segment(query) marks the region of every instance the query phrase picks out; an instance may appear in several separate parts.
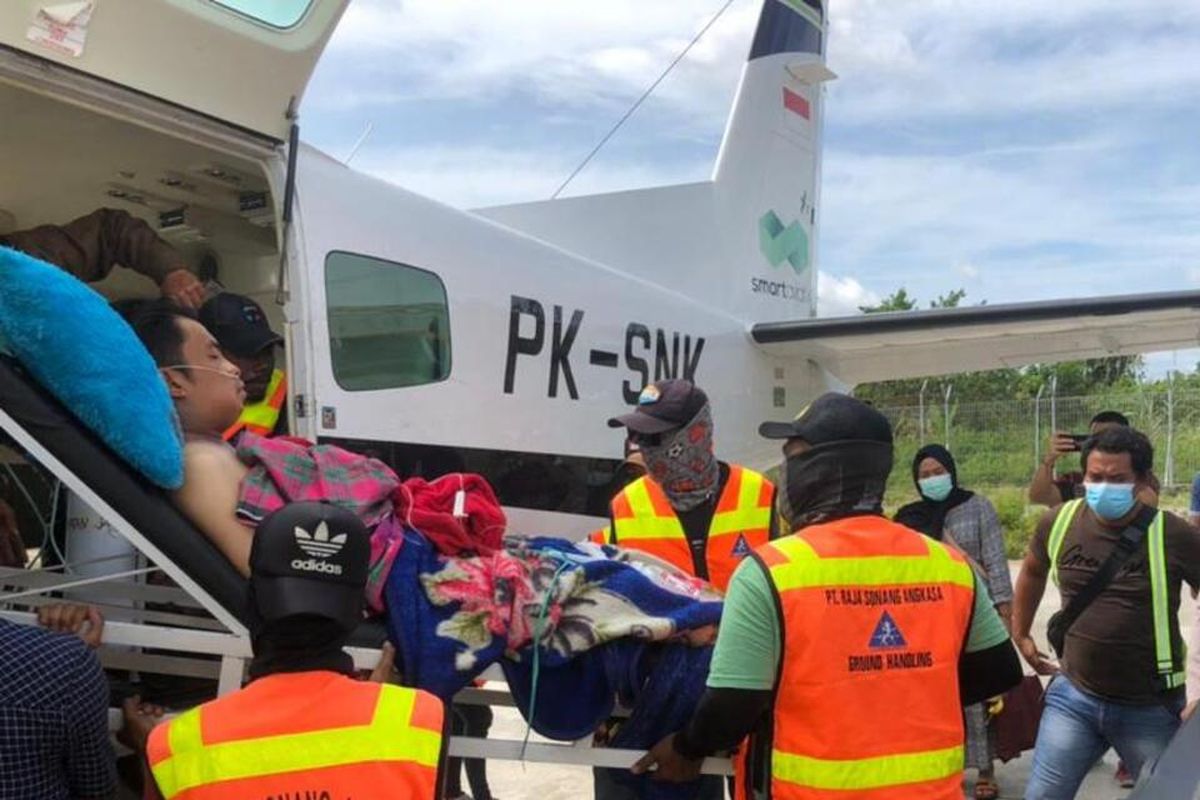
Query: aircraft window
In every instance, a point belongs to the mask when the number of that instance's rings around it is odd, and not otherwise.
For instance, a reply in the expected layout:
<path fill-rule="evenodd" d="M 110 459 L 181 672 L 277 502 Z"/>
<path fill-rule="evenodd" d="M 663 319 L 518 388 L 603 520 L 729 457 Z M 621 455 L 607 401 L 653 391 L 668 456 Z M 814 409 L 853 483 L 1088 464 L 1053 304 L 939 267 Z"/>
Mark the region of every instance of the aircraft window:
<path fill-rule="evenodd" d="M 451 362 L 449 313 L 445 289 L 437 275 L 422 269 L 345 252 L 330 252 L 326 259 L 326 296 L 333 373 L 338 385 L 348 391 L 364 391 L 420 385 L 441 381 L 449 377 Z"/>
<path fill-rule="evenodd" d="M 295 26 L 302 18 L 314 0 L 211 0 L 216 4 L 276 28 L 285 29 Z"/>

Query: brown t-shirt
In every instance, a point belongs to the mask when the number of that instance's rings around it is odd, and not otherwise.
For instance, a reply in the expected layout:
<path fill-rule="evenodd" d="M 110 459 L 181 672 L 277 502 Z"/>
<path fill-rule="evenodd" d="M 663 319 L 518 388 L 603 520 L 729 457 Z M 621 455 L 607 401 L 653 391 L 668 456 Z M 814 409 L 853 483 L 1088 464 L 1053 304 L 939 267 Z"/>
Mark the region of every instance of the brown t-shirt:
<path fill-rule="evenodd" d="M 1144 538 L 1138 552 L 1130 556 L 1104 591 L 1084 610 L 1065 636 L 1065 648 L 1061 663 L 1063 672 L 1084 690 L 1114 701 L 1131 704 L 1153 704 L 1163 699 L 1156 687 L 1156 660 L 1147 544 Z M 1063 606 L 1088 582 L 1114 549 L 1122 530 L 1106 527 L 1085 503 L 1064 536 L 1058 559 L 1058 570 Z M 1181 582 L 1200 586 L 1200 532 L 1175 515 L 1165 512 L 1164 533 L 1167 569 L 1169 623 L 1177 669 L 1182 669 L 1183 644 L 1179 631 L 1178 616 Z M 1043 515 L 1030 546 L 1032 556 L 1049 569 L 1048 539 L 1058 508 Z"/>

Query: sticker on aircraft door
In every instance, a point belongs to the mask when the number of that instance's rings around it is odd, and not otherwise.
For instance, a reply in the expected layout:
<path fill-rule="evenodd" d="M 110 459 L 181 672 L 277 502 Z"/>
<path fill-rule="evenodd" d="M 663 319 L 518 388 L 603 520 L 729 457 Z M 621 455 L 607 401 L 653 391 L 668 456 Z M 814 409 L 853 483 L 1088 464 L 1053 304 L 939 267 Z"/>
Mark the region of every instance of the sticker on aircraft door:
<path fill-rule="evenodd" d="M 87 29 L 96 4 L 95 0 L 89 2 L 70 2 L 43 6 L 36 14 L 25 36 L 29 41 L 60 54 L 77 58 L 83 54 L 87 36 Z"/>

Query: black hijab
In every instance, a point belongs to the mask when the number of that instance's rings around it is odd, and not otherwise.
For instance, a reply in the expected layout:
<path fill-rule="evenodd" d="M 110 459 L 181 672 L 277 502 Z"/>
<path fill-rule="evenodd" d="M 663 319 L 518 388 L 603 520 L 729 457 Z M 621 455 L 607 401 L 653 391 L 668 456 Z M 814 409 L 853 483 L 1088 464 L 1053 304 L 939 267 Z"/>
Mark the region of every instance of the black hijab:
<path fill-rule="evenodd" d="M 941 445 L 931 444 L 923 447 L 917 452 L 912 463 L 912 476 L 920 494 L 918 475 L 920 463 L 927 458 L 932 458 L 945 467 L 951 478 L 954 487 L 946 499 L 939 502 L 931 500 L 922 495 L 920 500 L 902 507 L 893 518 L 896 522 L 923 533 L 939 541 L 943 539 L 943 529 L 946 515 L 950 510 L 971 498 L 973 493 L 959 487 L 955 461 L 949 451 Z"/>

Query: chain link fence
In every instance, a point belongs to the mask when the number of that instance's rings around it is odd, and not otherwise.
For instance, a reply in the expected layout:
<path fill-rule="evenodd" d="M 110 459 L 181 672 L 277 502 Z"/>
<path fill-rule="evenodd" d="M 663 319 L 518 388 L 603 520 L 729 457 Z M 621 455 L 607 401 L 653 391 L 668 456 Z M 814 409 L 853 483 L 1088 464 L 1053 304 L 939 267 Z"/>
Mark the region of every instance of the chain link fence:
<path fill-rule="evenodd" d="M 928 392 L 916 405 L 887 406 L 880 409 L 893 423 L 896 440 L 896 463 L 890 486 L 901 494 L 911 494 L 911 458 L 922 444 L 939 443 L 947 446 L 955 457 L 963 484 L 968 487 L 1026 487 L 1055 430 L 1073 433 L 1086 433 L 1091 419 L 1099 411 L 1114 410 L 1126 415 L 1134 427 L 1149 436 L 1155 450 L 1155 471 L 1164 488 L 1176 489 L 1188 486 L 1200 467 L 1200 391 L 1177 391 L 1172 388 L 1101 394 L 1079 397 L 1058 397 L 1046 390 L 1035 400 L 1002 400 L 987 402 L 958 402 L 951 391 Z M 1063 457 L 1061 470 L 1077 469 L 1070 456 Z"/>

